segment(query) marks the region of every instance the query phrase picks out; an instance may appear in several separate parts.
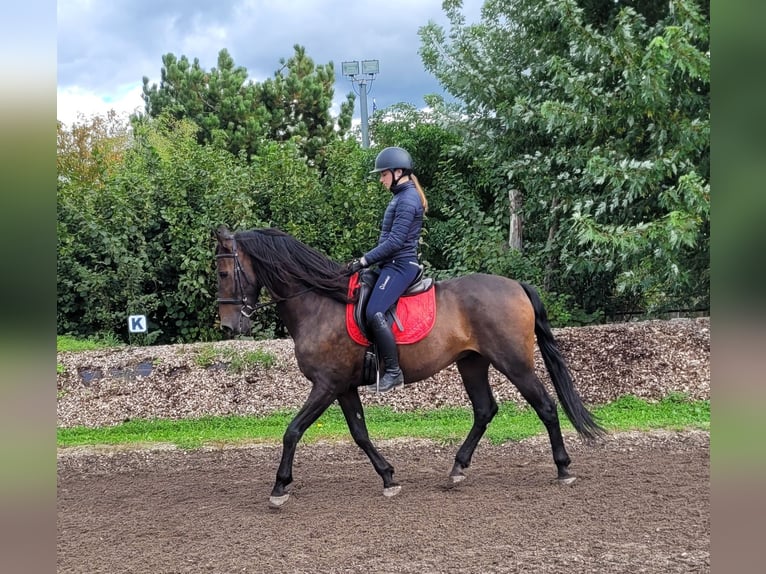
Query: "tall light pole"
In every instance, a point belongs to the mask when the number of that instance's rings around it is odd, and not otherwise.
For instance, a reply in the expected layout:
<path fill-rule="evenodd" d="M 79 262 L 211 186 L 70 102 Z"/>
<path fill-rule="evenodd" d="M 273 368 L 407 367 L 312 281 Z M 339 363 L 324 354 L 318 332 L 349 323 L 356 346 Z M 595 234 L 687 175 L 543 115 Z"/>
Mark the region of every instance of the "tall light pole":
<path fill-rule="evenodd" d="M 367 95 L 371 89 L 375 77 L 379 72 L 379 60 L 363 60 L 361 63 L 361 74 L 360 71 L 359 61 L 348 61 L 342 62 L 342 74 L 350 79 L 355 93 L 359 94 L 360 98 L 362 140 L 363 148 L 369 148 L 368 120 L 367 105 Z"/>

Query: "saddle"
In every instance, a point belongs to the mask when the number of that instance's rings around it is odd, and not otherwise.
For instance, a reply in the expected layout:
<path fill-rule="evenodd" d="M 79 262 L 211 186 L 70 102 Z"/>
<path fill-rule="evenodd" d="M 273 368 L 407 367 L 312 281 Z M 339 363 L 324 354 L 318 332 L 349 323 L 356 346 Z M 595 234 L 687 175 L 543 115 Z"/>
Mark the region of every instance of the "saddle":
<path fill-rule="evenodd" d="M 423 277 L 424 269 L 420 265 L 420 271 L 408 288 L 399 299 L 386 313 L 386 318 L 393 326 L 394 338 L 397 344 L 410 344 L 419 341 L 428 335 L 434 324 L 436 313 L 434 279 Z M 376 347 L 370 342 L 367 332 L 365 317 L 365 311 L 368 300 L 380 273 L 372 269 L 365 269 L 350 277 L 348 291 L 349 298 L 354 301 L 346 305 L 346 322 L 347 332 L 354 342 L 367 346 L 364 359 L 362 378 L 359 385 L 376 385 L 379 367 Z"/>
<path fill-rule="evenodd" d="M 432 328 L 435 321 L 435 294 L 433 278 L 424 278 L 424 267 L 420 265 L 420 270 L 411 284 L 394 305 L 385 312 L 386 318 L 394 326 L 393 331 L 397 344 L 412 344 L 424 338 Z M 365 318 L 365 311 L 370 295 L 379 276 L 379 271 L 374 269 L 365 269 L 351 276 L 349 283 L 349 297 L 356 301 L 347 305 L 346 320 L 348 333 L 355 342 L 365 345 L 370 344 Z"/>

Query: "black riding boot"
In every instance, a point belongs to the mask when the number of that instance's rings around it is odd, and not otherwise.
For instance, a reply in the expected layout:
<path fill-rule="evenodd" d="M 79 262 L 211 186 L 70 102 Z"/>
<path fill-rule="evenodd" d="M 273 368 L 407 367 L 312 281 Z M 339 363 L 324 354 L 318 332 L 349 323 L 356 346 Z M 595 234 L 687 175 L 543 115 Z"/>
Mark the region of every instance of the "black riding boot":
<path fill-rule="evenodd" d="M 378 388 L 378 392 L 385 392 L 403 383 L 404 379 L 403 374 L 399 366 L 397 346 L 392 332 L 383 314 L 379 312 L 374 315 L 370 322 L 369 327 L 375 342 L 383 367 L 384 372 L 379 381 Z"/>

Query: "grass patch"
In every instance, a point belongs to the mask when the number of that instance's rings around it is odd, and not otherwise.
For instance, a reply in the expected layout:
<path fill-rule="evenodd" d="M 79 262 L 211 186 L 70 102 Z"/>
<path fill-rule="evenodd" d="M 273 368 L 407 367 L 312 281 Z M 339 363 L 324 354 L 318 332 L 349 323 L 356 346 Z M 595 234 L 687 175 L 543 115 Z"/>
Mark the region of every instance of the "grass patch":
<path fill-rule="evenodd" d="M 295 411 L 285 411 L 262 417 L 232 416 L 177 420 L 136 420 L 110 427 L 96 428 L 78 427 L 57 429 L 57 443 L 59 447 L 129 444 L 170 443 L 187 450 L 207 445 L 235 444 L 254 441 L 271 443 L 279 442 Z M 667 429 L 674 430 L 695 429 L 710 430 L 710 401 L 691 401 L 680 395 L 672 395 L 659 402 L 651 402 L 629 396 L 593 410 L 594 415 L 608 431 Z M 365 410 L 365 417 L 370 435 L 373 440 L 407 437 L 428 439 L 447 444 L 456 444 L 464 440 L 472 424 L 472 411 L 468 408 L 447 408 L 421 411 L 395 412 L 388 407 L 369 406 Z M 487 429 L 486 438 L 495 444 L 519 440 L 544 433 L 544 426 L 530 408 L 520 408 L 512 403 L 504 403 Z M 351 440 L 345 420 L 339 407 L 333 406 L 324 413 L 317 422 L 308 429 L 302 440 L 307 443 L 323 440 Z M 559 412 L 562 429 L 573 429 L 564 414 Z"/>
<path fill-rule="evenodd" d="M 68 335 L 57 335 L 57 352 L 77 352 L 98 350 L 103 349 L 125 347 L 126 345 L 122 342 L 113 334 L 108 333 L 101 335 L 97 335 L 84 339 L 75 337 Z"/>
<path fill-rule="evenodd" d="M 194 356 L 194 363 L 203 368 L 209 367 L 215 363 L 218 355 L 215 349 L 212 345 L 205 345 L 198 348 Z"/>
<path fill-rule="evenodd" d="M 681 430 L 692 427 L 709 431 L 710 423 L 710 401 L 689 401 L 684 394 L 673 393 L 661 401 L 651 403 L 633 396 L 625 396 L 604 407 L 594 410 L 594 414 L 598 417 L 602 424 L 610 429 L 619 431 L 660 429 Z"/>
<path fill-rule="evenodd" d="M 228 370 L 237 373 L 245 372 L 255 367 L 259 366 L 265 368 L 269 368 L 276 364 L 276 356 L 271 353 L 258 349 L 250 351 L 240 351 L 228 348 L 217 350 L 211 345 L 205 345 L 198 349 L 194 357 L 194 362 L 199 366 L 205 368 L 209 367 L 217 363 L 228 363 Z"/>
<path fill-rule="evenodd" d="M 239 373 L 247 371 L 254 367 L 260 366 L 267 369 L 276 364 L 276 356 L 266 351 L 257 349 L 252 351 L 237 352 L 232 350 L 228 350 L 229 365 L 229 369 L 235 372 Z"/>

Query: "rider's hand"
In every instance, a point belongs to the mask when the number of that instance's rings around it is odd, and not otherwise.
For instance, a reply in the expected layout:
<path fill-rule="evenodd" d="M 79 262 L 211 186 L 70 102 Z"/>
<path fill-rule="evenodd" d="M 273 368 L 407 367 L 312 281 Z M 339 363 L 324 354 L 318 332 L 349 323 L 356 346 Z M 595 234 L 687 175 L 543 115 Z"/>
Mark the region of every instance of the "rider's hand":
<path fill-rule="evenodd" d="M 366 263 L 363 257 L 360 259 L 355 259 L 347 264 L 347 270 L 352 274 L 357 272 L 366 266 Z"/>

